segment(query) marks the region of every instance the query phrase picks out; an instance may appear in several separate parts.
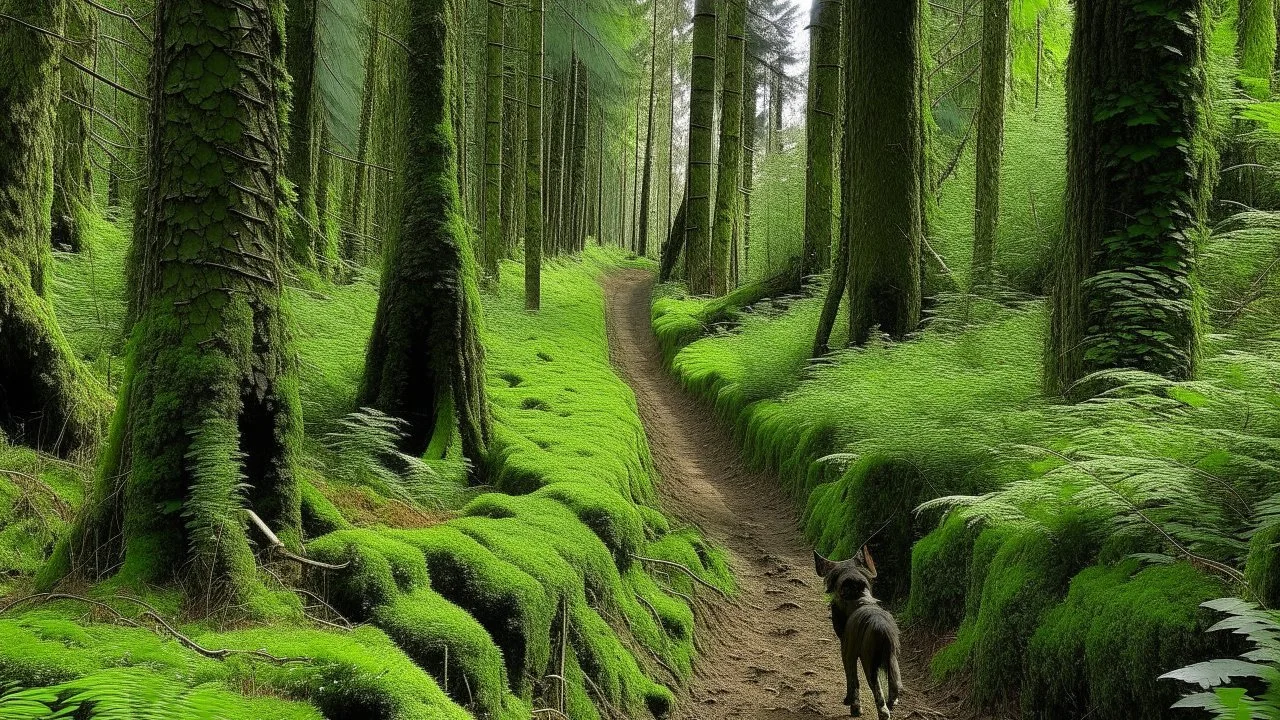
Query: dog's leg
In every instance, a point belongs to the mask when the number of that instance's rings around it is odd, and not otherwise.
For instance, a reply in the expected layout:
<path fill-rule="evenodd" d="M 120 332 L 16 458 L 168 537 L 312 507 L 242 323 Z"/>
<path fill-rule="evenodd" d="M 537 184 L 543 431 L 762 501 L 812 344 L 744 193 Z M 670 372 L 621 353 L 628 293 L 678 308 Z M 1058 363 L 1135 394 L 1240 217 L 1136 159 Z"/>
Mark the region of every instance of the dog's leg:
<path fill-rule="evenodd" d="M 891 711 L 894 708 L 903 689 L 900 672 L 897 654 L 895 653 L 890 656 L 888 667 L 888 673 L 889 689 L 888 706 Z"/>
<path fill-rule="evenodd" d="M 843 703 L 850 706 L 850 715 L 856 717 L 861 716 L 860 697 L 860 688 L 857 673 L 859 655 L 857 638 L 853 637 L 854 633 L 846 632 L 841 639 L 842 661 L 844 666 L 846 679 L 846 696 Z"/>
<path fill-rule="evenodd" d="M 863 659 L 863 669 L 877 708 L 879 720 L 890 720 L 890 710 L 886 703 L 879 676 L 879 668 L 872 654 L 867 652 Z"/>

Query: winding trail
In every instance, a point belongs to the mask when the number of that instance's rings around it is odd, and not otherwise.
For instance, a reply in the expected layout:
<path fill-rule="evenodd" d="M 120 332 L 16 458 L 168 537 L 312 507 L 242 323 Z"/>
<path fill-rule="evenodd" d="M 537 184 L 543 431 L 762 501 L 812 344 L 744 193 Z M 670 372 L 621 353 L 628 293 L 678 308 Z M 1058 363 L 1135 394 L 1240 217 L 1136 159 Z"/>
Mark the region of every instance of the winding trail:
<path fill-rule="evenodd" d="M 646 271 L 631 270 L 615 273 L 604 280 L 611 355 L 615 367 L 634 390 L 655 461 L 662 477 L 661 488 L 666 509 L 682 520 L 698 526 L 706 536 L 728 552 L 740 589 L 740 597 L 700 613 L 700 654 L 695 677 L 676 717 L 692 720 L 808 720 L 849 716 L 849 709 L 841 704 L 845 691 L 838 644 L 831 627 L 821 581 L 813 571 L 811 551 L 798 524 L 794 504 L 781 492 L 779 480 L 746 467 L 732 438 L 711 411 L 686 393 L 662 366 L 661 354 L 651 327 L 650 300 L 654 276 Z M 932 686 L 926 668 L 934 647 L 908 633 L 904 640 L 903 671 L 907 690 L 893 714 L 894 719 L 954 720 L 979 717 L 953 691 Z M 875 718 L 874 704 L 864 681 L 862 686 L 864 717 Z"/>

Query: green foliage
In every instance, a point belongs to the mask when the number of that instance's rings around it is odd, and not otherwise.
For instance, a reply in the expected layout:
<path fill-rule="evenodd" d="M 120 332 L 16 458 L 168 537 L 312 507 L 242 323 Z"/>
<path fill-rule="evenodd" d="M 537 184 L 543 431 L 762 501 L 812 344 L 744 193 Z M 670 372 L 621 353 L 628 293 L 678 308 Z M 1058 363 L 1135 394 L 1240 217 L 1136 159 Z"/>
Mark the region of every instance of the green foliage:
<path fill-rule="evenodd" d="M 1255 604 L 1231 598 L 1203 602 L 1201 606 L 1225 614 L 1226 618 L 1209 628 L 1209 632 L 1231 631 L 1247 640 L 1251 648 L 1236 659 L 1219 659 L 1200 662 L 1166 673 L 1160 680 L 1171 679 L 1198 686 L 1202 691 L 1185 697 L 1174 704 L 1174 708 L 1196 708 L 1210 711 L 1221 720 L 1234 720 L 1238 718 L 1273 717 L 1280 712 L 1280 619 L 1275 612 L 1262 609 Z M 1256 679 L 1258 690 L 1230 686 L 1234 679 L 1248 681 Z"/>

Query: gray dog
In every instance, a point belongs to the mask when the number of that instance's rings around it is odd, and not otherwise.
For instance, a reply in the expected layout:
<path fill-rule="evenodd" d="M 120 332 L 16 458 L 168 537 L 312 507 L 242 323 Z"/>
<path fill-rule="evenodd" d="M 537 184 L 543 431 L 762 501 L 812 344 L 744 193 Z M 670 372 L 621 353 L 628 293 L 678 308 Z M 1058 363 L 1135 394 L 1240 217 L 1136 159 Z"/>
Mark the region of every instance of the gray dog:
<path fill-rule="evenodd" d="M 852 716 L 861 716 L 860 696 L 856 665 L 860 661 L 875 700 L 880 720 L 888 720 L 902 690 L 898 659 L 900 642 L 898 627 L 892 615 L 871 594 L 871 580 L 877 576 L 874 560 L 865 546 L 853 558 L 837 563 L 823 557 L 814 551 L 816 574 L 825 578 L 826 590 L 831 597 L 831 612 L 834 629 L 841 643 L 841 654 L 846 674 L 847 694 L 844 703 L 850 706 Z M 887 703 L 879 679 L 881 669 L 887 674 L 889 686 Z"/>

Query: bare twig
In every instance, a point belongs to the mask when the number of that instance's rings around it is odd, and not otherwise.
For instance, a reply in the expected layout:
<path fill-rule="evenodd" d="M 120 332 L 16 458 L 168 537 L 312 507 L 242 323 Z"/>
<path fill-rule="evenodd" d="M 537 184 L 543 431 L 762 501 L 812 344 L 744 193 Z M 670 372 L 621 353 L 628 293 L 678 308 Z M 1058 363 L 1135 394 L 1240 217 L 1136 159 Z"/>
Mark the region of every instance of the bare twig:
<path fill-rule="evenodd" d="M 729 599 L 728 595 L 725 591 L 701 578 L 689 568 L 676 562 L 641 556 L 633 553 L 629 555 L 634 559 L 642 562 L 675 568 L 680 570 L 697 583 L 702 585 L 718 593 L 725 599 Z"/>
<path fill-rule="evenodd" d="M 301 564 L 327 570 L 339 570 L 344 569 L 350 565 L 349 561 L 336 565 L 309 559 L 292 553 L 266 524 L 253 510 L 245 509 L 245 513 L 258 530 L 265 536 L 273 550 L 288 559 Z"/>

